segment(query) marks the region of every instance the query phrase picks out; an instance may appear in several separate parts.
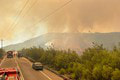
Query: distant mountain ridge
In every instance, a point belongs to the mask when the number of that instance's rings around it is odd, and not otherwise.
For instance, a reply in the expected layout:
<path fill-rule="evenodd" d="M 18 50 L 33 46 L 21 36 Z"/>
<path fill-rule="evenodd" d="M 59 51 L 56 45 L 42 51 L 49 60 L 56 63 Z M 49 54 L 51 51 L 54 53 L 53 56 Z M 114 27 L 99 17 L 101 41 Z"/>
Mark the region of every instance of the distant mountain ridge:
<path fill-rule="evenodd" d="M 29 40 L 25 41 L 22 43 L 15 44 L 13 45 L 9 45 L 5 47 L 3 47 L 7 50 L 19 50 L 25 48 L 33 47 L 33 46 L 46 48 L 50 46 L 51 46 L 58 49 L 69 49 L 69 48 L 74 50 L 82 52 L 85 49 L 92 46 L 92 42 L 98 43 L 99 44 L 103 44 L 104 46 L 104 47 L 108 48 L 112 48 L 113 46 L 118 44 L 120 41 L 120 32 L 113 32 L 111 33 L 49 33 L 42 35 L 39 36 L 35 38 L 33 38 Z"/>

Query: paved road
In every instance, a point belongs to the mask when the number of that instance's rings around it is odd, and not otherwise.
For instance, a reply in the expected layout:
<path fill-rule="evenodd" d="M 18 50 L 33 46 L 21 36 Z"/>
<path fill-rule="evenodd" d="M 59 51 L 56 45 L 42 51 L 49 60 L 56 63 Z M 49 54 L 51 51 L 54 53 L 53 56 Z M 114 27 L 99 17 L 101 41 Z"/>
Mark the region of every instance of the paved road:
<path fill-rule="evenodd" d="M 5 58 L 0 66 L 0 67 L 4 68 L 8 68 L 15 67 L 19 66 L 21 70 L 22 74 L 24 78 L 24 80 L 64 80 L 53 73 L 45 69 L 42 71 L 37 71 L 31 68 L 33 67 L 31 67 L 32 63 L 31 62 L 24 58 L 19 58 L 21 59 L 16 58 L 12 58 L 12 59 Z"/>
<path fill-rule="evenodd" d="M 53 73 L 45 69 L 42 71 L 37 71 L 33 69 L 32 69 L 31 65 L 32 67 L 32 63 L 26 59 L 24 58 L 19 58 L 21 59 L 17 59 L 17 61 L 20 67 L 22 72 L 25 79 L 26 80 L 64 80 Z M 32 73 L 32 74 L 31 75 L 31 73 Z M 34 75 L 33 76 L 33 74 L 34 74 Z M 27 77 L 28 76 L 30 77 Z"/>
<path fill-rule="evenodd" d="M 17 64 L 15 63 L 15 59 L 11 58 L 7 58 L 5 57 L 2 62 L 0 66 L 2 68 L 13 68 L 17 67 Z"/>

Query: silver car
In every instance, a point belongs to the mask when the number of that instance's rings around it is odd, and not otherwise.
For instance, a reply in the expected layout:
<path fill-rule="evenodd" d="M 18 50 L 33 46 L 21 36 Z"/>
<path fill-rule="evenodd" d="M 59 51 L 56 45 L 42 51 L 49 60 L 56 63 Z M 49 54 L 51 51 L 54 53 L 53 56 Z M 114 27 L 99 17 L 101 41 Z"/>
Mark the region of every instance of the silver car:
<path fill-rule="evenodd" d="M 40 62 L 36 62 L 32 64 L 32 68 L 36 70 L 43 70 L 43 66 Z"/>

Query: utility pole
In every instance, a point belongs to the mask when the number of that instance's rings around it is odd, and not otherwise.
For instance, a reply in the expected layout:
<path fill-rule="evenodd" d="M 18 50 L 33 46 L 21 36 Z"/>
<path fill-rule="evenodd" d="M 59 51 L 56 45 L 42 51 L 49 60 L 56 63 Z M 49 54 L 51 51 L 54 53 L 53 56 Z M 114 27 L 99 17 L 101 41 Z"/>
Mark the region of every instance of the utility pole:
<path fill-rule="evenodd" d="M 3 39 L 1 39 L 1 49 L 3 49 Z"/>

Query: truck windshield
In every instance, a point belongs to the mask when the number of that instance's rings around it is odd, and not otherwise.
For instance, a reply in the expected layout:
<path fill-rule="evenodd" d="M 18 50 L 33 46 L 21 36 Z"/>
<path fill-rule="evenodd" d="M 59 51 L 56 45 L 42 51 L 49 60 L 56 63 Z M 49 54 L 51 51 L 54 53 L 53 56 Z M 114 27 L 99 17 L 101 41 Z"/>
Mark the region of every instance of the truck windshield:
<path fill-rule="evenodd" d="M 14 76 L 10 77 L 9 76 L 8 80 L 16 80 Z"/>

